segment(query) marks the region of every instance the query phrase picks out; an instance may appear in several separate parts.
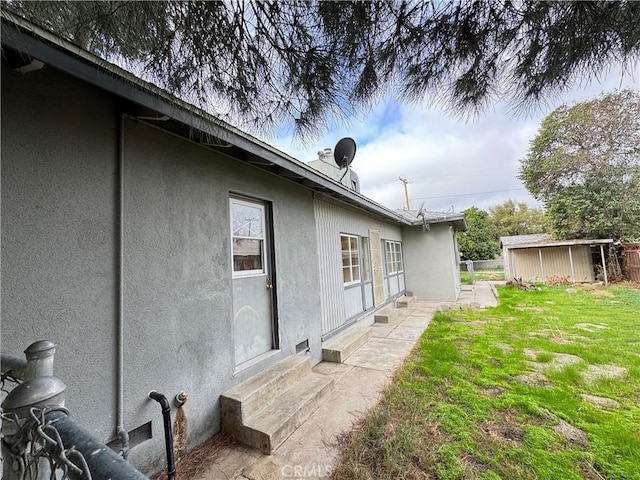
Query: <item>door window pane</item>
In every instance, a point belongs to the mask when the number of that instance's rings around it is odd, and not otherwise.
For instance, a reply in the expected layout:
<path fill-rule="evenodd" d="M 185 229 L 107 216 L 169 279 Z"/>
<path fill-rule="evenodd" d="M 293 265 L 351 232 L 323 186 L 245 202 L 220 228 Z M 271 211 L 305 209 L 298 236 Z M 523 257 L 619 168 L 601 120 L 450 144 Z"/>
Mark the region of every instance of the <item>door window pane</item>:
<path fill-rule="evenodd" d="M 234 271 L 245 271 L 258 270 L 262 271 L 263 267 L 262 262 L 263 241 L 261 240 L 241 238 L 233 238 L 233 251 Z"/>
<path fill-rule="evenodd" d="M 253 274 L 261 274 L 265 272 L 265 210 L 263 205 L 239 199 L 231 199 L 230 204 L 232 239 L 233 272 L 240 275 Z"/>

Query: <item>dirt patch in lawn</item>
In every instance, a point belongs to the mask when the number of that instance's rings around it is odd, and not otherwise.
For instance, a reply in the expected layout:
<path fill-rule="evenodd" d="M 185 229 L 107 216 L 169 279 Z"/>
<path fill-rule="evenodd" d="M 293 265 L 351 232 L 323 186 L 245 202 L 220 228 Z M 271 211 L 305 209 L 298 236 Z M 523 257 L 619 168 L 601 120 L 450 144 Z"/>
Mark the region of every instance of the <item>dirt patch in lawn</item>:
<path fill-rule="evenodd" d="M 482 394 L 486 396 L 492 397 L 496 397 L 500 395 L 504 392 L 506 391 L 506 389 L 501 387 L 495 386 L 491 386 L 486 388 L 481 388 L 479 389 Z"/>
<path fill-rule="evenodd" d="M 543 375 L 538 373 L 533 373 L 529 374 L 518 375 L 514 377 L 514 381 L 515 380 L 526 385 L 535 386 L 549 387 L 554 384 Z"/>
<path fill-rule="evenodd" d="M 558 424 L 551 427 L 557 433 L 566 439 L 569 443 L 577 446 L 581 448 L 588 448 L 589 442 L 586 433 L 582 430 L 576 427 L 561 419 L 558 419 Z"/>
<path fill-rule="evenodd" d="M 587 381 L 591 383 L 603 378 L 618 378 L 623 376 L 627 372 L 626 368 L 616 365 L 589 365 L 586 371 L 582 372 L 583 377 Z"/>
<path fill-rule="evenodd" d="M 547 309 L 542 307 L 534 306 L 516 306 L 515 309 L 519 311 L 531 311 L 539 313 L 546 311 Z"/>
<path fill-rule="evenodd" d="M 562 345 L 571 343 L 569 340 L 563 337 L 554 336 L 549 338 L 549 341 L 556 344 L 562 344 Z"/>
<path fill-rule="evenodd" d="M 554 353 L 524 348 L 523 353 L 529 360 L 524 362 L 529 366 L 533 368 L 536 372 L 540 373 L 546 370 L 561 371 L 567 366 L 583 362 L 581 357 L 575 355 L 560 353 Z M 540 355 L 551 355 L 552 357 L 550 361 L 542 362 L 536 361 Z"/>
<path fill-rule="evenodd" d="M 600 296 L 613 297 L 614 295 L 613 293 L 607 290 L 596 289 L 591 292 L 593 295 Z"/>
<path fill-rule="evenodd" d="M 603 324 L 585 323 L 578 323 L 573 325 L 573 328 L 575 328 L 591 332 L 593 333 L 598 332 L 607 328 L 607 326 Z"/>
<path fill-rule="evenodd" d="M 562 419 L 548 409 L 540 408 L 541 412 L 548 418 L 554 421 L 556 423 L 551 428 L 558 434 L 564 438 L 569 443 L 575 445 L 581 448 L 588 448 L 589 443 L 588 438 L 585 432 Z"/>
<path fill-rule="evenodd" d="M 516 411 L 507 410 L 502 412 L 498 412 L 494 415 L 493 420 L 484 422 L 479 425 L 480 429 L 484 432 L 491 438 L 501 444 L 508 444 L 518 446 L 522 444 L 525 434 L 525 429 L 518 424 Z"/>
<path fill-rule="evenodd" d="M 620 403 L 615 400 L 609 398 L 603 397 L 587 394 L 579 394 L 579 397 L 591 404 L 599 407 L 606 408 L 618 408 L 621 406 Z"/>
<path fill-rule="evenodd" d="M 474 321 L 469 321 L 459 322 L 466 325 L 473 326 L 483 326 L 487 325 L 487 321 L 479 320 L 472 320 Z"/>
<path fill-rule="evenodd" d="M 500 342 L 496 344 L 496 347 L 500 349 L 503 353 L 507 354 L 513 352 L 514 350 L 514 348 L 510 345 L 506 343 Z"/>

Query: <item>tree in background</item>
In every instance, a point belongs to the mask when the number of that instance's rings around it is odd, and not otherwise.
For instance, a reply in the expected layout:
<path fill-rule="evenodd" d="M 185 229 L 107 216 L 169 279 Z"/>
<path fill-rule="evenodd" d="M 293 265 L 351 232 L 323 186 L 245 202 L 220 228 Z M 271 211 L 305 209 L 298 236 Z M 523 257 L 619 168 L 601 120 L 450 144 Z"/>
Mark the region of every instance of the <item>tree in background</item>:
<path fill-rule="evenodd" d="M 458 232 L 457 237 L 459 250 L 464 260 L 486 260 L 495 258 L 500 252 L 499 244 L 493 236 L 491 230 L 488 213 L 474 206 L 462 211 L 465 215 L 468 228 L 466 232 Z"/>
<path fill-rule="evenodd" d="M 471 1 L 345 1 L 341 2 L 286 0 L 204 1 L 35 1 L 13 0 L 0 2 L 1 9 L 18 14 L 113 62 L 123 63 L 147 79 L 221 117 L 264 132 L 284 123 L 300 134 L 315 134 L 323 130 L 328 122 L 366 110 L 383 95 L 410 102 L 446 100 L 456 112 L 477 112 L 495 99 L 508 100 L 519 110 L 572 86 L 577 79 L 595 79 L 612 65 L 632 63 L 640 53 L 640 1 L 549 2 Z"/>
<path fill-rule="evenodd" d="M 600 96 L 596 99 L 571 106 L 560 106 L 544 119 L 537 135 L 531 143 L 527 157 L 521 161 L 519 177 L 534 197 L 544 202 L 554 235 L 559 238 L 608 238 L 628 240 L 640 238 L 640 92 L 625 90 Z"/>
<path fill-rule="evenodd" d="M 516 202 L 512 200 L 508 200 L 503 203 L 489 208 L 489 221 L 492 235 L 497 240 L 502 236 L 510 236 L 532 234 L 545 233 L 548 231 L 546 214 L 542 209 L 535 208 L 531 208 L 524 202 Z"/>

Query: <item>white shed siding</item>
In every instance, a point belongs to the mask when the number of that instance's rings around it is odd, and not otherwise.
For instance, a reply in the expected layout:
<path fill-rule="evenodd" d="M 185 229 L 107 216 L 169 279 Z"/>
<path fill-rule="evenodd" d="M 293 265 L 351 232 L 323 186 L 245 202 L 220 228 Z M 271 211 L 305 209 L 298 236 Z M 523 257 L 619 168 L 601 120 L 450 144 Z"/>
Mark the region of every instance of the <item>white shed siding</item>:
<path fill-rule="evenodd" d="M 516 278 L 520 278 L 525 281 L 540 281 L 545 282 L 562 280 L 578 282 L 593 282 L 593 274 L 590 250 L 590 246 L 578 245 L 570 247 L 554 247 L 511 249 L 511 275 Z M 571 248 L 571 258 L 568 252 Z M 571 260 L 573 264 L 573 272 L 571 266 Z"/>
<path fill-rule="evenodd" d="M 369 229 L 379 229 L 381 239 L 402 241 L 401 227 L 382 222 L 353 210 L 340 206 L 321 198 L 315 198 L 314 205 L 317 234 L 317 245 L 319 260 L 321 309 L 322 321 L 322 334 L 324 335 L 344 325 L 345 321 L 354 315 L 352 306 L 346 312 L 345 303 L 345 290 L 343 286 L 340 239 L 340 234 L 348 234 L 369 237 Z"/>

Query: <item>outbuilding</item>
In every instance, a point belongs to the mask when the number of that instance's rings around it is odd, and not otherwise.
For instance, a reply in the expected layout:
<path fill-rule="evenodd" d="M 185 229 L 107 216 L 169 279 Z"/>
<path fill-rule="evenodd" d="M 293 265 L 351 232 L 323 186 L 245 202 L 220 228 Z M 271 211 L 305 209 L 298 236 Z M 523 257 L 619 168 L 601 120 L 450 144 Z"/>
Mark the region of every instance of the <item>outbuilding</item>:
<path fill-rule="evenodd" d="M 595 239 L 553 240 L 549 234 L 506 236 L 500 238 L 500 245 L 503 251 L 505 274 L 507 280 L 519 280 L 529 282 L 554 283 L 592 283 L 598 280 L 608 283 L 606 260 L 609 248 L 614 242 L 610 239 Z"/>

